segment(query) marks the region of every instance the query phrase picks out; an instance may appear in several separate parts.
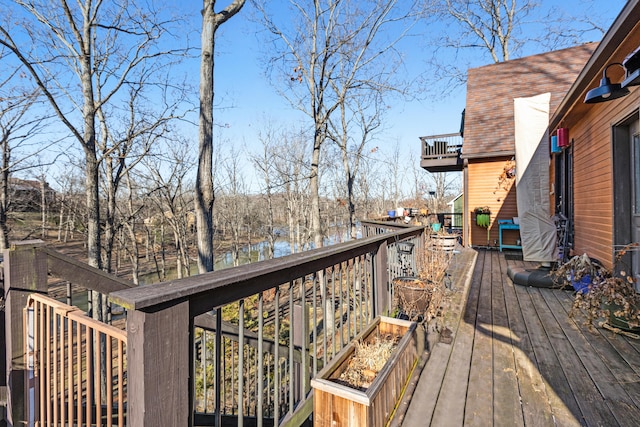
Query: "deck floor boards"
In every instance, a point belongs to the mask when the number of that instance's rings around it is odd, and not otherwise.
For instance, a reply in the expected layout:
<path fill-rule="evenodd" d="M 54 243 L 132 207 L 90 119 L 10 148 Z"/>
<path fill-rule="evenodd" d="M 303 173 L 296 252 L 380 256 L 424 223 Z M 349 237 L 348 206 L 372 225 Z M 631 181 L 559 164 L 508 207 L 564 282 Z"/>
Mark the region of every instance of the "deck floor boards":
<path fill-rule="evenodd" d="M 466 402 L 469 377 L 469 368 L 471 361 L 478 297 L 482 275 L 483 264 L 477 262 L 471 278 L 467 296 L 462 299 L 466 302 L 461 307 L 463 321 L 451 326 L 456 338 L 452 345 L 447 345 L 450 352 L 449 362 L 446 367 L 446 371 L 442 381 L 439 385 L 440 390 L 432 417 L 428 418 L 422 413 L 426 407 L 420 404 L 419 415 L 415 421 L 423 423 L 418 425 L 423 425 L 426 420 L 432 420 L 432 426 L 458 426 L 464 423 L 464 411 L 459 409 L 464 407 Z M 430 380 L 424 380 L 422 375 L 420 381 L 425 381 L 431 386 Z M 414 397 L 418 397 L 417 393 Z"/>
<path fill-rule="evenodd" d="M 491 277 L 491 257 L 485 257 L 480 286 L 476 315 L 467 397 L 464 414 L 465 418 L 464 424 L 470 426 L 485 426 L 493 417 L 493 395 L 492 391 L 493 385 L 493 366 L 492 335 L 491 328 L 492 324 Z"/>
<path fill-rule="evenodd" d="M 640 418 L 640 341 L 598 328 L 589 328 L 581 314 L 569 318 L 572 301 L 571 291 L 526 287 L 513 284 L 507 276 L 507 266 L 536 266 L 522 261 L 506 260 L 503 254 L 495 251 L 478 251 L 476 262 L 467 285 L 455 290 L 462 293 L 459 311 L 444 321 L 454 334 L 452 344 L 437 343 L 424 369 L 402 424 L 406 427 L 421 426 L 591 426 L 635 426 Z"/>
<path fill-rule="evenodd" d="M 528 336 L 524 317 L 518 306 L 518 299 L 514 287 L 509 285 L 506 281 L 502 281 L 506 309 L 509 321 L 509 327 L 512 339 L 515 367 L 518 377 L 518 388 L 524 424 L 528 426 L 550 425 L 552 418 L 551 408 L 543 380 L 538 369 L 531 341 Z M 507 265 L 504 257 L 500 257 L 502 271 L 506 271 Z"/>

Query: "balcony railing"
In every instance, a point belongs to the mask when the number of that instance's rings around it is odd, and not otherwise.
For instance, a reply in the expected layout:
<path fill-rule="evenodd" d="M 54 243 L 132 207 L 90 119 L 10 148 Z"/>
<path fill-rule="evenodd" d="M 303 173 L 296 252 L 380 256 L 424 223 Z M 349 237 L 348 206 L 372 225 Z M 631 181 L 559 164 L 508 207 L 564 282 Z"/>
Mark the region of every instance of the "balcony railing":
<path fill-rule="evenodd" d="M 125 417 L 128 425 L 221 425 L 230 422 L 240 425 L 300 425 L 313 411 L 310 379 L 378 315 L 391 312 L 393 299 L 392 278 L 418 271 L 424 235 L 422 227 L 407 228 L 401 225 L 364 223 L 369 237 L 281 258 L 152 285 L 134 287 L 119 279 L 109 280 L 109 276 L 86 265 L 75 265 L 67 258 L 37 244 L 27 242 L 6 252 L 4 261 L 8 330 L 21 329 L 17 307 L 25 308 L 29 293 L 47 293 L 47 271 L 54 272 L 64 280 L 78 282 L 103 294 L 126 309 L 126 359 L 94 373 L 103 377 L 96 384 L 126 384 L 123 397 L 98 405 L 107 396 L 118 396 L 118 391 L 101 391 L 95 399 L 96 385 L 93 394 L 77 388 L 65 397 L 59 407 L 76 408 L 99 407 L 92 419 L 103 418 L 118 423 Z M 28 387 L 20 385 L 18 372 L 24 362 L 23 345 L 17 333 L 7 344 L 6 350 L 18 355 L 9 366 L 10 417 L 13 424 L 44 421 L 32 408 L 42 404 L 39 393 L 32 396 L 33 406 L 25 404 Z M 105 345 L 94 360 L 112 360 L 111 345 Z M 33 351 L 34 373 L 41 367 L 42 353 Z M 65 421 L 78 417 L 79 409 L 66 409 Z M 69 359 L 71 340 L 57 344 L 65 353 Z M 64 332 L 66 320 L 49 319 L 43 322 L 61 325 Z M 64 382 L 78 376 L 67 366 Z M 111 375 L 116 366 L 122 369 L 115 378 Z M 126 406 L 126 415 L 118 412 Z M 40 390 L 54 386 L 44 384 Z M 56 311 L 66 312 L 62 305 Z"/>
<path fill-rule="evenodd" d="M 422 153 L 421 166 L 431 172 L 461 171 L 463 168 L 463 163 L 461 158 L 462 144 L 462 136 L 458 133 L 446 134 L 420 137 L 422 148 Z"/>
<path fill-rule="evenodd" d="M 126 353 L 126 332 L 88 317 L 83 311 L 39 294 L 31 294 L 28 299 L 26 312 L 27 350 L 28 405 L 42 425 L 103 425 L 108 427 L 125 425 L 126 399 L 125 361 Z"/>

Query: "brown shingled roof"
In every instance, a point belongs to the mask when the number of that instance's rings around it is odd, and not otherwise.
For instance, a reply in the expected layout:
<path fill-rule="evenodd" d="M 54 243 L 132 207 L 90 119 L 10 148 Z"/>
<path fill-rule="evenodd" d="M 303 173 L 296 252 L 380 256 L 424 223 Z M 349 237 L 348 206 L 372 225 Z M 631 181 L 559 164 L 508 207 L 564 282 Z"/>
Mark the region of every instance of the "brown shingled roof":
<path fill-rule="evenodd" d="M 471 158 L 510 154 L 514 152 L 514 122 L 513 102 L 515 98 L 535 96 L 547 92 L 551 92 L 550 113 L 553 113 L 571 86 L 598 44 L 590 43 L 579 46 L 471 69 L 468 70 L 465 124 L 462 157 Z"/>

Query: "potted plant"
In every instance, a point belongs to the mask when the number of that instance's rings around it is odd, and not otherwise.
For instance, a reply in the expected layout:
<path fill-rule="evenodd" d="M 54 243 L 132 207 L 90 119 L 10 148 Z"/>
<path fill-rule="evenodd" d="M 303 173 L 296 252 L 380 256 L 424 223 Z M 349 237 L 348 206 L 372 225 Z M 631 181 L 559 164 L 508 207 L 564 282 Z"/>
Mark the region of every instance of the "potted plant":
<path fill-rule="evenodd" d="M 555 273 L 556 277 L 569 278 L 578 284 L 573 287 L 578 290 L 575 295 L 574 303 L 569 316 L 573 316 L 580 311 L 584 311 L 590 325 L 597 319 L 602 318 L 607 319 L 599 324 L 609 329 L 640 332 L 640 294 L 635 290 L 636 279 L 620 266 L 622 258 L 630 248 L 637 247 L 638 243 L 633 243 L 620 250 L 616 256 L 613 270 L 609 270 L 595 262 L 586 255 L 574 257 L 557 269 Z"/>
<path fill-rule="evenodd" d="M 560 266 L 555 270 L 554 275 L 559 283 L 569 283 L 575 291 L 582 294 L 588 292 L 593 283 L 599 283 L 608 272 L 598 261 L 589 257 L 586 253 L 580 256 L 576 255 Z"/>
<path fill-rule="evenodd" d="M 397 313 L 411 320 L 420 321 L 429 320 L 435 316 L 444 292 L 444 282 L 453 251 L 438 243 L 438 238 L 449 236 L 442 233 L 427 241 L 419 265 L 418 275 L 410 277 L 398 277 L 392 280 L 394 296 L 394 303 Z M 452 235 L 455 239 L 458 236 Z"/>
<path fill-rule="evenodd" d="M 368 426 L 377 425 L 386 425 L 394 413 L 398 402 L 420 355 L 424 349 L 424 336 L 419 333 L 416 323 L 404 320 L 378 316 L 370 326 L 364 330 L 353 340 L 326 366 L 310 381 L 314 391 L 314 426 L 331 426 L 343 424 L 347 420 L 350 425 Z M 365 359 L 379 359 L 383 353 L 385 361 L 375 360 L 373 364 L 363 363 L 359 355 L 364 348 L 369 355 Z"/>
<path fill-rule="evenodd" d="M 481 227 L 485 228 L 489 228 L 490 224 L 490 218 L 491 212 L 488 206 L 482 207 L 477 207 L 473 210 L 476 216 L 476 224 Z"/>
<path fill-rule="evenodd" d="M 420 321 L 424 319 L 430 305 L 432 298 L 437 288 L 437 283 L 418 277 L 402 276 L 404 277 L 398 277 L 392 280 L 395 302 L 397 316 L 411 320 Z"/>

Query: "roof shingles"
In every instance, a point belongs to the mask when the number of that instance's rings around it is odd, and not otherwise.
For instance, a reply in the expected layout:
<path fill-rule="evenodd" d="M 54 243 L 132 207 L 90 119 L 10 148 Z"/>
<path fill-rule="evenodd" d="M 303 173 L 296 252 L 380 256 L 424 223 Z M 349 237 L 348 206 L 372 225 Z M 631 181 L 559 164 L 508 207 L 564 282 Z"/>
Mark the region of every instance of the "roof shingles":
<path fill-rule="evenodd" d="M 468 70 L 466 110 L 465 118 L 464 141 L 462 156 L 466 158 L 486 157 L 492 153 L 514 152 L 514 98 L 528 97 L 551 92 L 550 113 L 554 112 L 598 44 L 590 43 L 570 48 L 485 66 Z"/>

